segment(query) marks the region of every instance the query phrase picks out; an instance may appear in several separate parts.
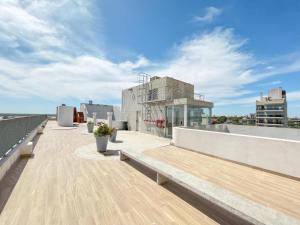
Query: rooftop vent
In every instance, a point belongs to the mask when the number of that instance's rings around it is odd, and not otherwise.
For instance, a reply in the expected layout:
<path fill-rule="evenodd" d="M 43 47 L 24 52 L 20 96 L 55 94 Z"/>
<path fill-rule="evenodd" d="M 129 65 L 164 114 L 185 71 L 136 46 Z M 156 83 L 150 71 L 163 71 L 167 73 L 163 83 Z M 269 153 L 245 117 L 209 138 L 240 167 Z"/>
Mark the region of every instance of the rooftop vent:
<path fill-rule="evenodd" d="M 92 105 L 93 103 L 93 101 L 91 100 L 89 100 L 89 105 Z"/>

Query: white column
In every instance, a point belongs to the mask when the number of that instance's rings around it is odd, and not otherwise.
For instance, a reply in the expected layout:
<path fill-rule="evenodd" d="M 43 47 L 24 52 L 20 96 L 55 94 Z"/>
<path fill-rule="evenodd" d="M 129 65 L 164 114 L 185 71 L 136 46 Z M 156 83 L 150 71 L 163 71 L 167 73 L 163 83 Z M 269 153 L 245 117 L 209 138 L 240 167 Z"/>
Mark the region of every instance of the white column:
<path fill-rule="evenodd" d="M 211 124 L 212 110 L 212 108 L 209 108 L 209 113 L 208 124 Z"/>
<path fill-rule="evenodd" d="M 92 113 L 93 117 L 93 122 L 95 126 L 97 124 L 97 120 L 96 119 L 97 113 L 95 112 Z"/>
<path fill-rule="evenodd" d="M 188 116 L 188 108 L 186 103 L 184 106 L 184 126 L 187 127 L 188 123 L 187 124 Z"/>
<path fill-rule="evenodd" d="M 174 127 L 175 117 L 174 108 L 174 104 L 172 107 L 172 129 Z"/>
<path fill-rule="evenodd" d="M 111 112 L 107 112 L 107 119 L 108 127 L 112 128 L 112 117 L 113 113 Z"/>

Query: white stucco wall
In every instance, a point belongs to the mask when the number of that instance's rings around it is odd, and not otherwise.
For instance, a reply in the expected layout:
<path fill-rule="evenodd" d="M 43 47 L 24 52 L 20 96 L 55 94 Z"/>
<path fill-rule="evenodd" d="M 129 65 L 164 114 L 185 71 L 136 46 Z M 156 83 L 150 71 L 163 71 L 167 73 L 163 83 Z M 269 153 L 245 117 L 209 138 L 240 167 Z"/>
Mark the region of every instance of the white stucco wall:
<path fill-rule="evenodd" d="M 268 170 L 300 178 L 300 141 L 288 140 L 272 138 L 250 136 L 248 135 L 224 133 L 219 132 L 191 129 L 179 127 L 173 127 L 173 139 L 172 141 L 176 146 L 185 148 L 237 162 L 246 164 Z"/>
<path fill-rule="evenodd" d="M 57 122 L 59 126 L 67 126 L 65 127 L 73 126 L 74 108 L 75 107 L 69 106 L 58 106 L 57 111 Z"/>

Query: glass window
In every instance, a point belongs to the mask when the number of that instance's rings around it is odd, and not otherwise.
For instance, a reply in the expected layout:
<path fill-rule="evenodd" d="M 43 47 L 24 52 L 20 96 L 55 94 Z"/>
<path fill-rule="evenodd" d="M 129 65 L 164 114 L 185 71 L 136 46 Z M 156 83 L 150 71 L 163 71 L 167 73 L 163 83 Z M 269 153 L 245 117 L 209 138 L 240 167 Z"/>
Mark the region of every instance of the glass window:
<path fill-rule="evenodd" d="M 158 88 L 154 88 L 154 89 L 148 91 L 148 101 L 157 100 L 158 98 Z"/>
<path fill-rule="evenodd" d="M 209 109 L 207 108 L 203 108 L 196 106 L 188 106 L 187 125 L 191 127 L 196 127 L 201 125 L 205 125 L 209 124 Z"/>
<path fill-rule="evenodd" d="M 184 126 L 184 106 L 182 105 L 178 105 L 174 106 L 174 124 L 172 125 L 177 126 Z"/>
<path fill-rule="evenodd" d="M 184 126 L 184 106 L 182 105 L 177 105 L 175 106 L 167 106 L 166 109 L 166 136 L 168 137 L 172 137 L 172 127 L 179 126 Z"/>

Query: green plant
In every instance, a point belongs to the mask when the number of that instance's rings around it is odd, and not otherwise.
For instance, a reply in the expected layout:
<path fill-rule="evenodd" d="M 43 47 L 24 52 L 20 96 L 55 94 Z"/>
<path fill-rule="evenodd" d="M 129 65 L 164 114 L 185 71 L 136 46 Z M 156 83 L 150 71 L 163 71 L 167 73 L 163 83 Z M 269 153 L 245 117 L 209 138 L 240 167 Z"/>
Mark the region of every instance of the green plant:
<path fill-rule="evenodd" d="M 98 127 L 95 129 L 94 133 L 95 137 L 99 137 L 111 135 L 112 133 L 112 128 L 109 128 L 107 124 L 105 123 L 100 123 Z"/>
<path fill-rule="evenodd" d="M 218 124 L 222 124 L 226 122 L 227 121 L 227 117 L 225 116 L 221 116 L 217 118 L 217 122 Z"/>

